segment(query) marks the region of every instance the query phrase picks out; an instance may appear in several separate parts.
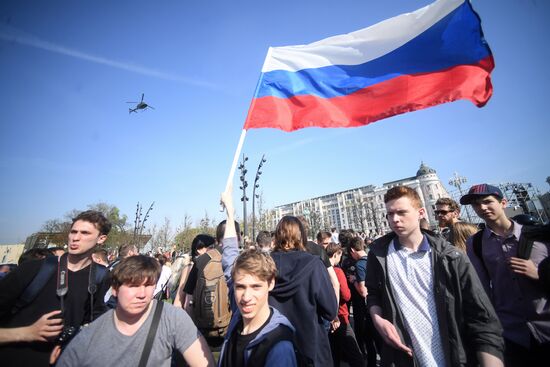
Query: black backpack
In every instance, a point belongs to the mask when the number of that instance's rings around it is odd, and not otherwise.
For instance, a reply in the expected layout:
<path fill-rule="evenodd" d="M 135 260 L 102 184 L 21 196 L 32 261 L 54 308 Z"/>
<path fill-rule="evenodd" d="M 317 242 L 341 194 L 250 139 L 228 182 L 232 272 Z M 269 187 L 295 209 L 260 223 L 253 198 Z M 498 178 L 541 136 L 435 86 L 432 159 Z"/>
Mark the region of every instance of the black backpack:
<path fill-rule="evenodd" d="M 50 255 L 45 258 L 37 274 L 30 283 L 17 300 L 11 311 L 13 315 L 32 302 L 38 295 L 41 289 L 45 286 L 48 281 L 57 271 L 59 264 L 59 260 L 57 256 Z M 109 272 L 108 268 L 99 265 L 92 261 L 93 273 L 93 282 L 88 285 L 88 291 L 91 297 L 91 309 L 90 315 L 93 320 L 93 297 L 97 289 Z"/>

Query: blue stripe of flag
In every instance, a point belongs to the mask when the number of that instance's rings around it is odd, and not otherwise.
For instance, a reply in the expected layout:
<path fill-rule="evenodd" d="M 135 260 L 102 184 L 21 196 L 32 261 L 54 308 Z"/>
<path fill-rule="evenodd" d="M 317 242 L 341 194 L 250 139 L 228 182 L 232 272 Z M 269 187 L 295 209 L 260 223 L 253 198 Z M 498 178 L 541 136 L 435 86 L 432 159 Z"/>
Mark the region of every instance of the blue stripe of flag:
<path fill-rule="evenodd" d="M 295 72 L 280 70 L 271 71 L 262 74 L 259 88 L 256 97 L 273 96 L 283 98 L 287 98 L 299 95 L 312 95 L 324 98 L 328 98 L 347 95 L 359 90 L 401 75 L 408 75 L 438 71 L 459 65 L 475 64 L 490 55 L 490 50 L 483 37 L 479 18 L 471 8 L 470 3 L 466 2 L 421 34 L 404 45 L 389 53 L 374 60 L 358 65 L 336 65 L 302 70 Z"/>

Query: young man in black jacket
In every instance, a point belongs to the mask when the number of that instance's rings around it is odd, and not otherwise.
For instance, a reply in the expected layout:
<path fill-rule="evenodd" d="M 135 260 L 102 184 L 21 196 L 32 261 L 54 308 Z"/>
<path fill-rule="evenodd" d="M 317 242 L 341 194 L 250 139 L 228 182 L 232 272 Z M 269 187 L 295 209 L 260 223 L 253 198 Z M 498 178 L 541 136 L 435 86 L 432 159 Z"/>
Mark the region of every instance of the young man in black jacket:
<path fill-rule="evenodd" d="M 426 213 L 416 190 L 403 186 L 389 189 L 384 198 L 388 221 L 393 232 L 372 243 L 368 258 L 366 284 L 368 291 L 367 304 L 375 326 L 385 342 L 381 353 L 382 365 L 393 366 L 433 365 L 450 367 L 479 364 L 483 366 L 502 367 L 503 349 L 502 329 L 495 312 L 474 270 L 466 256 L 443 239 L 421 231 L 419 221 Z"/>
<path fill-rule="evenodd" d="M 74 219 L 68 237 L 68 253 L 59 258 L 59 264 L 49 273 L 49 277 L 31 302 L 19 307 L 18 302 L 28 286 L 39 273 L 46 259 L 26 262 L 8 275 L 0 284 L 0 326 L 5 329 L 0 330 L 0 361 L 7 366 L 48 366 L 51 352 L 56 344 L 54 340 L 61 333 L 62 329 L 71 327 L 75 330 L 106 311 L 104 296 L 110 284 L 110 278 L 106 274 L 100 284 L 95 284 L 96 277 L 92 275 L 101 271 L 107 274 L 106 268 L 92 262 L 92 253 L 96 247 L 104 243 L 111 228 L 111 222 L 100 212 L 90 210 L 81 213 Z M 63 284 L 58 281 L 58 272 L 67 274 Z M 97 290 L 91 294 L 88 289 L 93 282 Z M 69 285 L 64 291 L 64 284 Z"/>

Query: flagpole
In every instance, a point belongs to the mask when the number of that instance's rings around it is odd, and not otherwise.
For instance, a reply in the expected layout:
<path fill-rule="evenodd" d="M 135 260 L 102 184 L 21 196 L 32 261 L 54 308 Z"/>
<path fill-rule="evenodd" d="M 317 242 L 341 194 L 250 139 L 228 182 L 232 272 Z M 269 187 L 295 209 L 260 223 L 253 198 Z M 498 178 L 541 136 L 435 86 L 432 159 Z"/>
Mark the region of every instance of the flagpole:
<path fill-rule="evenodd" d="M 237 164 L 242 148 L 246 134 L 247 129 L 243 128 L 237 147 L 227 181 L 226 183 L 225 192 L 228 192 L 233 180 Z M 255 89 L 254 96 L 256 96 L 261 83 L 261 73 L 259 78 Z M 264 60 L 264 66 L 272 51 L 272 47 L 269 47 L 266 57 Z M 250 105 L 248 115 L 253 108 L 255 103 L 255 98 L 253 98 Z M 224 206 L 220 203 L 220 211 L 224 211 Z M 246 119 L 245 121 L 245 128 L 246 126 Z"/>
<path fill-rule="evenodd" d="M 246 134 L 247 129 L 243 129 L 239 140 L 232 164 L 226 184 L 225 191 L 227 193 L 232 183 L 237 164 L 242 148 Z"/>

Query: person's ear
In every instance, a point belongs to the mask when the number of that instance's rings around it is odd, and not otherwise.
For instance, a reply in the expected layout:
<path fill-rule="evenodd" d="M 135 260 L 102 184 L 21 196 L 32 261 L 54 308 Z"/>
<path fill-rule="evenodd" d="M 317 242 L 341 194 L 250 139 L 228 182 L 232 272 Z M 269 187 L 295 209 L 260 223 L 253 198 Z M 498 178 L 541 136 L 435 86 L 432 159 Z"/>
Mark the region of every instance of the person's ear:
<path fill-rule="evenodd" d="M 98 238 L 97 243 L 98 245 L 102 245 L 107 239 L 107 235 L 100 235 Z"/>
<path fill-rule="evenodd" d="M 420 218 L 424 218 L 426 217 L 425 215 L 426 211 L 424 207 L 423 207 L 418 210 L 418 211 Z"/>

